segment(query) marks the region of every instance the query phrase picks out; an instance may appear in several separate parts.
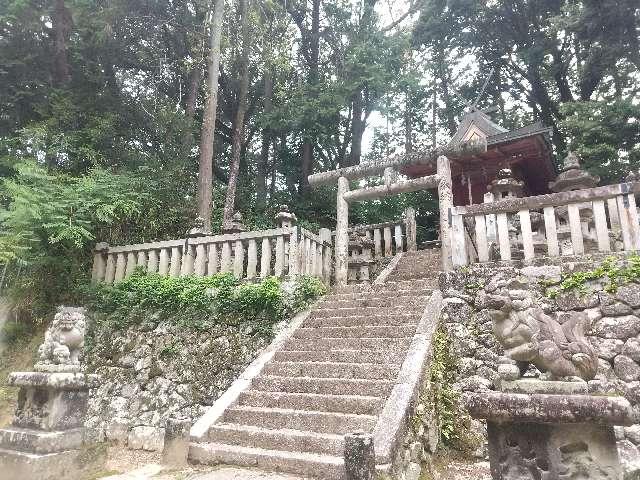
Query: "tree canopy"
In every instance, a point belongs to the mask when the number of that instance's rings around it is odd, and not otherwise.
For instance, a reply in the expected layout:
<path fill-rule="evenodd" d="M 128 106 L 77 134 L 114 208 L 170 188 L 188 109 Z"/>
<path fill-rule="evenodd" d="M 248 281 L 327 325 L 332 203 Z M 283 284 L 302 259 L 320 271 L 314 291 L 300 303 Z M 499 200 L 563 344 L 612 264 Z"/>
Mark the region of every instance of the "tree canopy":
<path fill-rule="evenodd" d="M 267 0 L 157 0 L 6 0 L 0 6 L 0 262 L 21 262 L 33 272 L 30 283 L 58 274 L 86 271 L 92 245 L 99 241 L 120 243 L 180 237 L 189 229 L 198 212 L 198 177 L 205 109 L 210 93 L 208 63 L 214 4 L 224 4 L 214 137 L 203 144 L 212 151 L 212 229 L 221 228 L 226 193 L 228 209 L 240 210 L 251 227 L 269 226 L 279 204 L 287 203 L 301 220 L 316 226 L 335 227 L 333 190 L 310 190 L 306 178 L 311 173 L 360 163 L 370 158 L 443 144 L 449 139 L 469 101 L 497 109 L 490 115 L 508 128 L 539 119 L 554 128 L 553 145 L 558 159 L 571 148 L 583 156 L 588 167 L 608 182 L 617 180 L 640 163 L 640 8 L 635 0 Z M 353 210 L 353 222 L 383 221 L 398 215 L 409 202 L 417 207 L 421 236 L 433 236 L 438 211 L 428 194 L 360 205 Z"/>

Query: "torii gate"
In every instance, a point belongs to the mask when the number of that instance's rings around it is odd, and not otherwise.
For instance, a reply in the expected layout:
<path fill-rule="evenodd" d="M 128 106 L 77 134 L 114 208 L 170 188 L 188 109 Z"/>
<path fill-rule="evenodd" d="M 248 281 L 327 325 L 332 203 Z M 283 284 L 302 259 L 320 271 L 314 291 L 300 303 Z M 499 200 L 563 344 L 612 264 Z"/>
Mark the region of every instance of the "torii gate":
<path fill-rule="evenodd" d="M 397 194 L 437 188 L 439 200 L 441 252 L 443 270 L 450 270 L 452 266 L 451 227 L 451 215 L 450 210 L 453 206 L 451 170 L 448 156 L 472 155 L 486 151 L 487 147 L 486 140 L 480 139 L 458 145 L 452 149 L 421 152 L 386 158 L 378 162 L 368 163 L 310 175 L 308 179 L 310 186 L 319 186 L 337 182 L 335 254 L 335 282 L 338 287 L 347 285 L 348 263 L 348 236 L 349 202 L 368 200 Z M 397 181 L 397 169 L 402 166 L 432 163 L 437 162 L 436 174 L 411 180 Z M 349 181 L 380 175 L 384 174 L 384 185 L 350 190 Z"/>

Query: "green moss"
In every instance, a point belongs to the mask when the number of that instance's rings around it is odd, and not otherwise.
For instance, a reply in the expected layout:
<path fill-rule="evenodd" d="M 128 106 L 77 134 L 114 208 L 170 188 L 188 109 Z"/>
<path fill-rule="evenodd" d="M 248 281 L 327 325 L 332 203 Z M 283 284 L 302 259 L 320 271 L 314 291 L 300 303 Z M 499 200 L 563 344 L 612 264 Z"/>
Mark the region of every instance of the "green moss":
<path fill-rule="evenodd" d="M 556 298 L 559 294 L 573 291 L 583 294 L 587 293 L 587 288 L 588 282 L 598 280 L 604 280 L 607 282 L 604 288 L 608 293 L 615 293 L 620 286 L 640 279 L 640 256 L 636 255 L 632 255 L 624 261 L 620 260 L 615 257 L 608 257 L 596 268 L 588 271 L 576 272 L 564 277 L 558 285 L 553 287 L 546 283 L 542 283 L 546 296 L 550 298 Z"/>
<path fill-rule="evenodd" d="M 462 452 L 471 452 L 480 446 L 482 440 L 477 433 L 471 431 L 471 418 L 461 404 L 459 392 L 453 389 L 452 385 L 456 380 L 458 370 L 457 359 L 451 348 L 452 342 L 451 338 L 443 328 L 439 328 L 435 333 L 432 344 L 433 352 L 430 375 L 431 386 L 427 403 L 432 411 L 439 429 L 441 441 L 447 447 Z"/>

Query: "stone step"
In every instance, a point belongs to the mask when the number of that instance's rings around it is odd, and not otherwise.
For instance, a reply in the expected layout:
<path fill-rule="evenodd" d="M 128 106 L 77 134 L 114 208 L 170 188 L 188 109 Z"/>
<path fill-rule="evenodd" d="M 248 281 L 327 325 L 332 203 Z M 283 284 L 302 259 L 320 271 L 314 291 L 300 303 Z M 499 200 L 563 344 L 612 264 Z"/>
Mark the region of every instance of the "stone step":
<path fill-rule="evenodd" d="M 344 434 L 359 430 L 370 431 L 374 428 L 377 416 L 289 409 L 281 409 L 246 406 L 234 406 L 226 410 L 223 415 L 222 422 L 253 426 L 271 429 L 288 429 L 310 431 L 321 433 Z"/>
<path fill-rule="evenodd" d="M 372 363 L 349 363 L 327 362 L 285 362 L 271 361 L 265 367 L 262 373 L 268 375 L 294 377 L 333 378 L 380 379 L 392 380 L 397 377 L 399 369 L 395 366 L 390 366 Z"/>
<path fill-rule="evenodd" d="M 309 318 L 303 322 L 303 327 L 326 327 L 330 326 L 341 327 L 364 326 L 404 325 L 417 325 L 421 317 L 421 314 L 400 314 L 396 313 L 391 315 L 384 314 L 378 315 L 368 315 L 345 317 L 323 317 Z"/>
<path fill-rule="evenodd" d="M 83 429 L 79 428 L 62 431 L 45 431 L 28 429 L 13 427 L 7 427 L 0 430 L 0 447 L 11 450 L 16 450 L 29 453 L 40 454 L 45 454 L 78 448 L 82 445 L 83 437 Z"/>
<path fill-rule="evenodd" d="M 412 290 L 418 292 L 424 292 L 423 295 L 429 293 L 432 288 L 431 284 L 431 280 L 418 279 L 414 280 L 402 280 L 394 281 L 389 278 L 386 282 L 379 284 L 357 284 L 344 286 L 337 289 L 334 293 L 338 294 L 361 293 L 376 293 L 386 292 L 391 294 L 396 291 Z M 437 276 L 435 280 L 437 283 Z"/>
<path fill-rule="evenodd" d="M 424 295 L 417 295 L 415 296 L 404 296 L 398 297 L 392 296 L 384 298 L 374 297 L 370 298 L 348 299 L 327 299 L 320 303 L 317 309 L 319 311 L 326 309 L 345 308 L 376 307 L 395 307 L 408 305 L 413 306 L 425 305 L 429 297 Z"/>
<path fill-rule="evenodd" d="M 406 353 L 405 351 L 392 351 L 388 350 L 384 351 L 372 350 L 347 350 L 317 351 L 309 350 L 305 351 L 285 350 L 278 350 L 272 358 L 276 361 L 307 362 L 322 361 L 336 362 L 357 363 L 372 363 L 394 365 L 398 368 L 403 360 Z"/>
<path fill-rule="evenodd" d="M 316 327 L 312 328 L 302 327 L 297 329 L 294 334 L 294 338 L 307 338 L 311 339 L 320 338 L 324 339 L 329 338 L 356 338 L 360 339 L 369 338 L 408 338 L 414 335 L 416 327 L 409 325 L 396 326 L 395 324 L 390 326 L 361 326 L 339 327 Z"/>
<path fill-rule="evenodd" d="M 384 299 L 386 298 L 380 290 L 373 290 L 373 291 L 353 293 L 333 293 L 326 296 L 319 302 L 320 305 L 334 301 L 368 299 Z M 393 292 L 393 296 L 397 298 L 405 297 L 409 298 L 427 295 L 423 291 L 410 289 L 408 290 L 398 290 Z"/>
<path fill-rule="evenodd" d="M 374 315 L 383 313 L 391 315 L 398 313 L 412 313 L 416 314 L 421 313 L 424 309 L 424 305 L 418 306 L 404 306 L 382 307 L 362 307 L 340 308 L 324 308 L 311 311 L 310 318 L 329 317 L 346 317 L 368 315 Z"/>
<path fill-rule="evenodd" d="M 224 423 L 212 425 L 209 430 L 209 440 L 214 442 L 248 447 L 295 452 L 306 452 L 319 454 L 334 455 L 339 457 L 343 455 L 344 447 L 344 441 L 341 435 L 286 429 L 267 429 L 253 426 Z"/>
<path fill-rule="evenodd" d="M 230 464 L 257 468 L 268 471 L 281 471 L 297 475 L 301 475 L 328 480 L 341 480 L 345 479 L 344 462 L 342 457 L 312 454 L 312 453 L 271 450 L 214 443 L 190 443 L 189 456 L 195 462 L 206 464 Z"/>
<path fill-rule="evenodd" d="M 251 388 L 251 392 L 257 390 L 275 392 L 328 394 L 339 395 L 353 395 L 354 393 L 365 396 L 386 397 L 393 387 L 393 382 L 386 380 L 358 379 L 324 378 L 302 377 L 291 377 L 260 375 L 253 380 Z"/>
<path fill-rule="evenodd" d="M 269 408 L 282 408 L 289 409 L 323 411 L 341 413 L 358 413 L 368 415 L 377 415 L 383 407 L 384 398 L 372 396 L 299 393 L 290 393 L 249 390 L 241 393 L 238 399 L 239 405 Z"/>
<path fill-rule="evenodd" d="M 315 338 L 311 339 L 307 338 L 299 338 L 293 337 L 288 340 L 284 346 L 283 350 L 295 350 L 299 351 L 304 350 L 322 351 L 343 350 L 379 350 L 381 353 L 387 350 L 392 350 L 395 352 L 408 348 L 410 342 L 410 338 Z"/>

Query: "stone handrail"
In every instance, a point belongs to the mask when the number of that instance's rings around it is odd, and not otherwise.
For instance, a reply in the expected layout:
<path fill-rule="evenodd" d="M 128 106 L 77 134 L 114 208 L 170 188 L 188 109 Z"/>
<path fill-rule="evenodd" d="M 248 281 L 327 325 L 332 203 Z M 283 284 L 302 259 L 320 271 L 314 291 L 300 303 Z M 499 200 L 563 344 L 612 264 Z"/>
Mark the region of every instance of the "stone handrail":
<path fill-rule="evenodd" d="M 452 258 L 454 265 L 465 265 L 476 261 L 469 258 L 465 233 L 464 218 L 472 218 L 475 224 L 475 244 L 479 263 L 489 261 L 491 242 L 496 241 L 499 251 L 500 260 L 512 260 L 514 245 L 527 261 L 537 256 L 580 255 L 590 251 L 640 251 L 640 226 L 635 195 L 640 193 L 640 182 L 635 182 L 522 198 L 512 197 L 488 203 L 451 208 Z"/>
<path fill-rule="evenodd" d="M 273 276 L 288 278 L 303 274 L 319 277 L 327 283 L 330 275 L 331 244 L 327 237 L 328 230 L 319 236 L 297 226 L 274 229 L 208 236 L 199 236 L 182 239 L 121 246 L 110 246 L 99 243 L 94 253 L 92 282 L 114 283 L 128 277 L 136 267 L 142 267 L 148 272 L 175 277 L 188 275 L 207 276 L 222 272 L 232 272 L 236 278 L 250 281 Z"/>
<path fill-rule="evenodd" d="M 415 251 L 417 248 L 415 210 L 412 208 L 407 208 L 404 212 L 403 217 L 398 220 L 374 224 L 362 225 L 356 225 L 349 228 L 348 233 L 356 232 L 374 241 L 374 248 L 371 254 L 371 259 L 375 259 L 392 256 L 399 253 L 410 251 Z M 335 232 L 331 232 L 332 237 L 335 236 Z"/>

